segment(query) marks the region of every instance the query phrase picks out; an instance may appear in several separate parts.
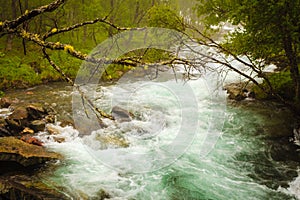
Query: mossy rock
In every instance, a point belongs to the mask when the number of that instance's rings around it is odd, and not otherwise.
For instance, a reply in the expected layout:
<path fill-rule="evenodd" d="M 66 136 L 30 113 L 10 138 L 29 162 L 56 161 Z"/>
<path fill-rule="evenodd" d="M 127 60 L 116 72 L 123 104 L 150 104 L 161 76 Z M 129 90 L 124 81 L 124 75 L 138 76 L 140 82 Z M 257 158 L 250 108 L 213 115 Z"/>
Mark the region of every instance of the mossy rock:
<path fill-rule="evenodd" d="M 60 159 L 63 157 L 62 156 L 58 154 L 53 152 L 49 152 L 43 147 L 30 144 L 24 142 L 14 137 L 1 137 L 0 140 L 0 161 L 11 162 L 16 162 L 25 167 L 34 165 L 38 165 L 46 162 L 47 161 Z"/>
<path fill-rule="evenodd" d="M 4 176 L 0 177 L 0 199 L 21 200 L 19 199 L 41 200 L 50 199 L 55 200 L 70 199 L 58 190 L 47 185 L 38 179 L 32 177 L 28 175 L 20 174 L 15 174 L 17 175 L 8 176 Z"/>

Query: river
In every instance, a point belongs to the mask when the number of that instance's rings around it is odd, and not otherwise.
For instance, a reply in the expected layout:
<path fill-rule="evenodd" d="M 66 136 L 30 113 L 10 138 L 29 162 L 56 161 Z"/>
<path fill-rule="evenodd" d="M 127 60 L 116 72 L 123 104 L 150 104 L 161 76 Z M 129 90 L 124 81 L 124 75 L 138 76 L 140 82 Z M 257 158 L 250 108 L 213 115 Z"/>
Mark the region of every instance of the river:
<path fill-rule="evenodd" d="M 180 81 L 162 80 L 156 83 L 143 81 L 139 82 L 130 82 L 120 85 L 98 86 L 93 98 L 99 107 L 108 110 L 112 97 L 120 94 L 120 88 L 126 92 L 129 87 L 131 92 L 130 101 L 114 101 L 132 112 L 136 117 L 130 122 L 115 123 L 109 120 L 104 120 L 108 127 L 93 131 L 89 134 L 83 135 L 76 130 L 69 126 L 63 128 L 56 124 L 61 136 L 65 137 L 65 142 L 58 143 L 46 133 L 42 131 L 38 137 L 45 142 L 46 149 L 64 154 L 65 159 L 56 164 L 56 169 L 45 173 L 40 177 L 42 181 L 64 193 L 72 199 L 98 199 L 105 190 L 112 199 L 132 199 L 143 200 L 151 199 L 174 200 L 178 199 L 195 200 L 254 199 L 262 200 L 269 199 L 300 199 L 300 181 L 298 177 L 299 155 L 298 146 L 294 144 L 293 137 L 276 137 L 292 131 L 288 111 L 276 104 L 246 100 L 240 103 L 229 102 L 223 101 L 227 94 L 220 89 L 218 98 L 212 97 L 207 82 L 202 79 L 189 82 L 188 87 L 192 89 L 197 106 L 196 114 L 186 105 L 181 105 L 182 101 L 171 86 L 178 84 L 176 88 L 186 84 Z M 73 88 L 64 83 L 53 83 L 23 90 L 11 91 L 6 94 L 10 97 L 25 101 L 41 102 L 54 107 L 58 112 L 58 121 L 72 119 L 72 97 L 74 93 Z M 189 120 L 197 120 L 196 126 L 187 127 L 179 139 L 180 143 L 174 143 L 184 123 L 185 117 Z M 187 108 L 191 116 L 183 114 Z M 121 145 L 119 141 L 126 143 L 126 148 Z M 213 140 L 208 139 L 212 136 Z"/>

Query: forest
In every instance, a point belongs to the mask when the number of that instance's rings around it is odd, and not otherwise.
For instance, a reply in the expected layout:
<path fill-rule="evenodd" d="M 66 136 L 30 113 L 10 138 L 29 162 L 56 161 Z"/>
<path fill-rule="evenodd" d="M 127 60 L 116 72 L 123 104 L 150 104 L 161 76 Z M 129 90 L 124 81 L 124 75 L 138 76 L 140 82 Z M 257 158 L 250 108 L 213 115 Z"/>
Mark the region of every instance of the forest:
<path fill-rule="evenodd" d="M 159 199 L 211 199 L 215 200 L 232 199 L 300 199 L 299 165 L 300 161 L 300 0 L 148 0 L 0 0 L 0 199 Z"/>

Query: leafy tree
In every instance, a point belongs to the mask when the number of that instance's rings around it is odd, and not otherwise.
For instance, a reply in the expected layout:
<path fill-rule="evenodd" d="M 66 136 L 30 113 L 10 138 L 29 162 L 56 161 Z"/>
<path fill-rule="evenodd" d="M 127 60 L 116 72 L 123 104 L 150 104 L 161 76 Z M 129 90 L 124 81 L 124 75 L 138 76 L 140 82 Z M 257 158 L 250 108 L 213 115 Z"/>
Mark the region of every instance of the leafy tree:
<path fill-rule="evenodd" d="M 153 55 L 156 55 L 158 51 L 153 52 L 147 50 L 141 51 L 141 55 L 111 59 L 105 57 L 97 58 L 93 55 L 87 55 L 87 52 L 93 48 L 88 42 L 89 30 L 93 35 L 94 42 L 99 36 L 102 39 L 112 34 L 127 30 L 133 30 L 140 23 L 147 25 L 148 21 L 143 19 L 146 15 L 151 7 L 157 6 L 159 1 L 138 0 L 134 1 L 130 0 L 96 0 L 86 1 L 48 0 L 46 5 L 30 8 L 29 1 L 25 1 L 25 6 L 26 10 L 21 9 L 22 5 L 20 0 L 19 3 L 20 10 L 16 11 L 16 1 L 12 0 L 11 11 L 5 14 L 13 13 L 12 17 L 1 16 L 0 25 L 0 38 L 3 42 L 4 37 L 15 36 L 17 42 L 23 41 L 24 53 L 26 49 L 25 41 L 30 44 L 28 49 L 37 54 L 32 58 L 36 61 L 28 63 L 24 62 L 28 57 L 21 57 L 16 56 L 17 59 L 12 59 L 11 56 L 5 57 L 10 51 L 0 52 L 1 56 L 6 58 L 2 60 L 4 66 L 0 65 L 0 76 L 1 83 L 0 87 L 4 85 L 10 87 L 11 81 L 17 82 L 23 78 L 25 82 L 33 80 L 35 84 L 40 82 L 39 77 L 47 77 L 52 73 L 43 73 L 49 69 L 43 66 L 37 67 L 38 64 L 43 64 L 45 59 L 49 63 L 51 67 L 61 75 L 64 79 L 75 87 L 97 115 L 100 122 L 100 117 L 112 118 L 112 117 L 94 106 L 81 90 L 80 86 L 74 84 L 72 79 L 76 74 L 79 64 L 74 62 L 74 58 L 94 63 L 110 63 L 115 69 L 110 70 L 111 73 L 118 72 L 121 70 L 125 71 L 132 67 L 151 64 Z M 159 59 L 157 63 L 151 65 L 156 66 L 162 64 L 185 64 L 186 62 L 176 57 L 169 58 L 168 56 L 166 61 L 160 63 Z M 173 15 L 171 19 L 179 19 L 174 12 L 169 11 Z M 165 58 L 163 53 L 162 56 L 155 57 L 155 59 Z M 43 61 L 36 62 L 37 58 L 42 58 L 43 55 Z M 61 68 L 65 64 L 69 64 L 68 68 Z M 109 77 L 114 78 L 112 74 L 106 73 Z M 175 25 L 173 21 L 171 20 L 169 24 Z M 88 51 L 85 45 L 91 47 Z M 6 75 L 13 72 L 10 77 Z M 95 33 L 95 29 L 101 30 Z M 33 4 L 38 2 L 32 0 Z M 13 66 L 10 69 L 6 66 Z M 97 10 L 93 9 L 97 5 Z M 83 45 L 81 41 L 86 41 Z M 21 49 L 18 47 L 17 52 Z M 60 51 L 65 53 L 57 53 Z M 169 18 L 164 19 L 169 21 Z M 145 54 L 145 59 L 142 58 Z M 64 61 L 64 64 L 59 62 Z M 43 2 L 39 0 L 38 3 Z M 162 1 L 167 3 L 169 1 Z"/>
<path fill-rule="evenodd" d="M 198 0 L 197 10 L 199 15 L 203 17 L 207 28 L 209 28 L 213 25 L 217 25 L 228 22 L 237 26 L 236 30 L 228 36 L 224 47 L 231 52 L 237 55 L 246 55 L 257 61 L 267 63 L 274 63 L 283 68 L 288 67 L 293 84 L 294 98 L 296 104 L 300 105 L 300 93 L 299 56 L 300 45 L 299 41 L 300 37 L 300 0 L 219 0 Z"/>

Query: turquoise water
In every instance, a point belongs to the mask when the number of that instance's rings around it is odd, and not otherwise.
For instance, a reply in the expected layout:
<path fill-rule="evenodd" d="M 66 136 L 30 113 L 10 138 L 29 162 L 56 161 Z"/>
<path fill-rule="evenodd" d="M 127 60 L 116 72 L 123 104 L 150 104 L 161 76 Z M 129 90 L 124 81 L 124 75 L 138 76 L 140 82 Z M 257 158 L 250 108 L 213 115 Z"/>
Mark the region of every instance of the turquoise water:
<path fill-rule="evenodd" d="M 47 149 L 64 154 L 65 159 L 57 163 L 54 171 L 46 172 L 40 178 L 47 184 L 66 194 L 66 199 L 99 199 L 104 190 L 110 195 L 111 199 L 128 200 L 146 200 L 150 199 L 159 200 L 202 200 L 253 199 L 261 200 L 270 199 L 300 199 L 300 179 L 298 175 L 300 157 L 297 144 L 295 145 L 292 133 L 293 121 L 288 112 L 278 105 L 248 100 L 235 105 L 225 101 L 226 97 L 225 91 L 219 90 L 215 91 L 209 81 L 201 79 L 189 83 L 188 91 L 193 93 L 195 102 L 189 100 L 190 104 L 183 104 L 190 95 L 180 91 L 186 83 L 180 82 L 173 82 L 167 78 L 157 83 L 153 82 L 132 82 L 119 85 L 101 86 L 97 88 L 96 92 L 91 92 L 92 98 L 96 105 L 107 111 L 115 104 L 127 109 L 136 115 L 132 122 L 117 123 L 107 120 L 103 120 L 109 127 L 92 131 L 86 136 L 71 127 L 60 127 L 58 122 L 54 127 L 60 131 L 59 135 L 50 135 L 46 132 L 41 132 L 38 137 L 45 142 Z M 70 87 L 60 83 L 56 83 L 23 90 L 8 92 L 7 95 L 13 98 L 18 97 L 20 101 L 26 101 L 43 102 L 57 108 L 59 121 L 72 118 L 71 98 L 74 93 Z M 55 137 L 64 138 L 65 142 L 61 143 L 55 141 Z M 129 146 L 125 148 L 121 145 L 125 143 Z M 289 137 L 278 137 L 289 134 Z"/>
<path fill-rule="evenodd" d="M 170 91 L 156 86 L 150 86 L 138 91 L 131 99 L 134 103 L 126 107 L 141 117 L 130 122 L 116 124 L 107 120 L 110 127 L 95 131 L 88 135 L 79 137 L 80 133 L 71 127 L 57 127 L 60 131 L 60 136 L 65 138 L 65 143 L 57 143 L 45 133 L 41 133 L 39 137 L 46 142 L 46 147 L 64 155 L 66 159 L 57 164 L 56 170 L 42 177 L 43 181 L 69 195 L 69 199 L 98 199 L 102 190 L 106 191 L 112 199 L 135 199 L 139 200 L 150 199 L 179 200 L 183 199 L 192 200 L 254 199 L 298 199 L 300 183 L 296 179 L 298 175 L 299 153 L 291 138 L 278 139 L 270 136 L 272 130 L 282 131 L 284 122 L 279 124 L 281 114 L 270 116 L 276 107 L 270 113 L 270 107 L 249 101 L 247 106 L 232 106 L 227 104 L 226 109 L 211 102 L 211 95 L 204 89 L 194 93 L 198 103 L 198 118 L 199 122 L 193 138 L 183 152 L 175 155 L 173 160 L 161 160 L 162 156 L 174 155 L 164 153 L 164 147 L 176 138 L 178 128 L 182 125 L 180 120 L 182 116 L 179 111 L 185 108 L 179 106 L 178 98 L 171 98 Z M 112 135 L 121 138 L 129 142 L 129 147 L 124 148 L 115 143 L 104 144 L 98 137 L 108 137 Z M 99 90 L 103 98 L 97 102 L 105 108 L 114 90 L 114 86 L 108 86 Z M 221 134 L 214 145 L 204 140 L 210 134 L 214 134 L 216 124 L 222 124 Z M 204 83 L 200 81 L 190 87 L 194 88 L 207 88 Z M 154 96 L 149 99 L 149 92 L 158 95 L 162 102 L 157 101 L 153 103 Z M 220 109 L 224 113 L 224 117 L 216 117 L 215 113 L 220 113 Z M 208 149 L 208 154 L 200 154 Z M 156 161 L 162 166 L 155 166 Z M 146 170 L 141 172 L 141 165 Z M 170 101 L 164 101 L 166 97 Z"/>

